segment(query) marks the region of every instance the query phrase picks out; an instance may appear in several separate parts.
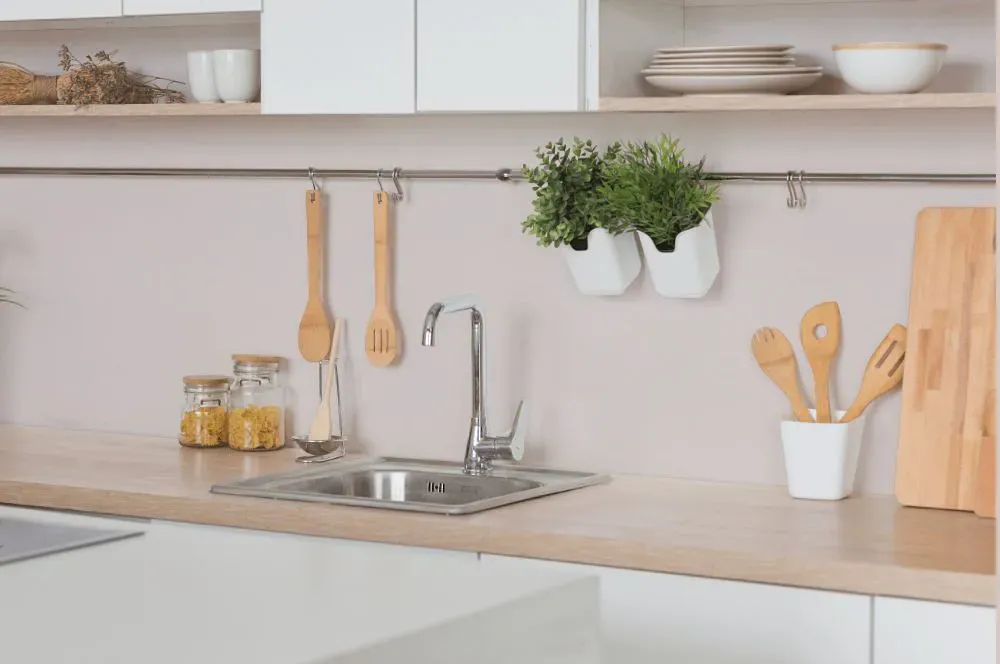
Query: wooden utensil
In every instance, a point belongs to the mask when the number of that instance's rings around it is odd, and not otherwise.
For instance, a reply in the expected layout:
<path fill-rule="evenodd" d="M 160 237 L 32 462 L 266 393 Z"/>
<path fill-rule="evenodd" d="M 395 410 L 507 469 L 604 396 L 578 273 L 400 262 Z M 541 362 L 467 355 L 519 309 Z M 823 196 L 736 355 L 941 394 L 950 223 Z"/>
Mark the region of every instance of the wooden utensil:
<path fill-rule="evenodd" d="M 815 306 L 807 311 L 803 317 L 800 326 L 800 334 L 802 346 L 814 376 L 814 391 L 816 407 L 816 421 L 822 423 L 832 422 L 829 391 L 830 373 L 833 361 L 839 349 L 841 336 L 841 316 L 839 306 L 836 302 L 826 302 Z"/>
<path fill-rule="evenodd" d="M 389 284 L 390 273 L 389 268 L 390 254 L 388 221 L 389 215 L 389 194 L 380 191 L 374 193 L 375 299 L 375 306 L 366 330 L 366 354 L 372 365 L 380 367 L 388 366 L 394 361 L 397 353 L 397 330 L 390 303 Z"/>
<path fill-rule="evenodd" d="M 329 362 L 325 387 L 318 410 L 309 431 L 309 441 L 326 441 L 332 436 L 332 427 L 330 407 L 330 401 L 333 388 L 335 372 L 334 368 L 337 358 L 341 328 L 341 322 L 335 318 L 331 346 L 328 351 Z"/>
<path fill-rule="evenodd" d="M 918 215 L 910 299 L 908 348 L 904 364 L 903 396 L 895 491 L 898 500 L 905 505 L 973 511 L 976 501 L 978 469 L 982 446 L 993 437 L 994 425 L 995 295 L 995 208 L 928 208 Z"/>
<path fill-rule="evenodd" d="M 758 330 L 752 340 L 752 352 L 758 364 L 766 375 L 778 386 L 790 401 L 794 415 L 798 421 L 807 422 L 814 421 L 800 389 L 796 359 L 790 342 L 780 330 L 766 327 Z"/>
<path fill-rule="evenodd" d="M 857 419 L 872 402 L 900 384 L 903 378 L 903 367 L 906 351 L 907 331 L 905 327 L 897 324 L 886 335 L 869 360 L 862 378 L 862 383 L 857 396 L 840 421 L 845 423 Z"/>
<path fill-rule="evenodd" d="M 329 320 L 323 303 L 322 292 L 323 235 L 322 230 L 322 193 L 315 189 L 309 189 L 306 194 L 307 226 L 307 256 L 308 298 L 305 310 L 300 320 L 298 342 L 300 353 L 305 360 L 318 363 L 325 359 L 330 350 L 332 334 Z"/>

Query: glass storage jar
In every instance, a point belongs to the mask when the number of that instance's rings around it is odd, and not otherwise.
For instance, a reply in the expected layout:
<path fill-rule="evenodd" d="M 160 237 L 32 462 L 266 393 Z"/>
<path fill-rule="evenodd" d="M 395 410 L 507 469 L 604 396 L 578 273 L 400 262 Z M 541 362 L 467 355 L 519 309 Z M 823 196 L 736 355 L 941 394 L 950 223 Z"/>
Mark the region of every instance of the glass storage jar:
<path fill-rule="evenodd" d="M 184 402 L 178 439 L 180 444 L 188 447 L 205 448 L 224 447 L 227 443 L 228 432 L 229 386 L 230 381 L 227 376 L 187 376 L 183 377 L 184 391 Z"/>
<path fill-rule="evenodd" d="M 280 357 L 273 356 L 234 354 L 234 378 L 230 387 L 230 406 L 228 443 L 231 448 L 242 451 L 265 451 L 281 449 L 285 444 L 285 421 L 286 393 L 279 377 Z"/>

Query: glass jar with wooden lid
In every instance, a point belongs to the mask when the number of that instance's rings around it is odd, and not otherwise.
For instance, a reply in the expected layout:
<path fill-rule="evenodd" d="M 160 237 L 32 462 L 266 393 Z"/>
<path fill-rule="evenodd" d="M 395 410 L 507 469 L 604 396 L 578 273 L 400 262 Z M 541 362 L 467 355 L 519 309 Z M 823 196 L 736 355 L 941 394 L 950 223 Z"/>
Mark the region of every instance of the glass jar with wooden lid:
<path fill-rule="evenodd" d="M 283 448 L 285 444 L 285 408 L 286 394 L 280 378 L 281 357 L 262 355 L 239 354 L 231 356 L 234 362 L 234 377 L 230 387 L 230 406 L 228 443 L 231 448 L 242 451 L 269 451 Z"/>
<path fill-rule="evenodd" d="M 178 440 L 183 446 L 201 448 L 226 447 L 228 436 L 229 387 L 230 379 L 225 376 L 201 375 L 183 376 L 184 392 L 184 403 Z"/>

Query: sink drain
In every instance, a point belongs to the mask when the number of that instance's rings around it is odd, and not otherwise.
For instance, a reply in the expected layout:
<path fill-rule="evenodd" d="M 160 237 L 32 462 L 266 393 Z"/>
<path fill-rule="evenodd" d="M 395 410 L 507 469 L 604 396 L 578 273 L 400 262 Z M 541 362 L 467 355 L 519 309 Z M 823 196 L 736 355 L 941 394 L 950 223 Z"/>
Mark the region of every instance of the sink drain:
<path fill-rule="evenodd" d="M 428 481 L 426 487 L 426 492 L 433 494 L 441 494 L 446 493 L 446 487 L 444 482 Z"/>

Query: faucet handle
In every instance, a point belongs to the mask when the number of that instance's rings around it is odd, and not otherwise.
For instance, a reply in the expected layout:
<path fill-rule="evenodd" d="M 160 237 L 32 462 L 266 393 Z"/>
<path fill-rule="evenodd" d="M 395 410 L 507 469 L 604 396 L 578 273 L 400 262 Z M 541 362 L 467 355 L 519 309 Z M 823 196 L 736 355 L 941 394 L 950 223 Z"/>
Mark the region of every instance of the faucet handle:
<path fill-rule="evenodd" d="M 496 449 L 499 459 L 507 461 L 521 461 L 524 455 L 527 424 L 527 407 L 526 402 L 522 400 L 518 406 L 510 432 L 505 436 L 497 441 Z"/>
<path fill-rule="evenodd" d="M 438 301 L 442 306 L 441 313 L 452 313 L 462 311 L 468 309 L 476 309 L 482 312 L 482 308 L 478 296 L 471 294 L 463 294 Z"/>

